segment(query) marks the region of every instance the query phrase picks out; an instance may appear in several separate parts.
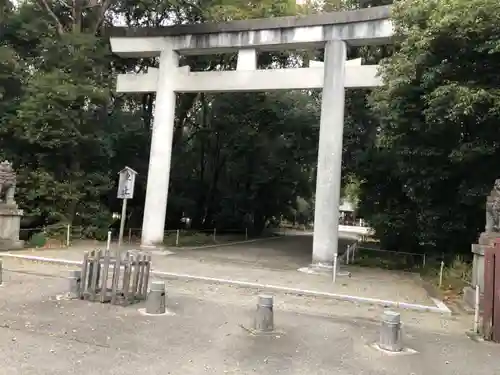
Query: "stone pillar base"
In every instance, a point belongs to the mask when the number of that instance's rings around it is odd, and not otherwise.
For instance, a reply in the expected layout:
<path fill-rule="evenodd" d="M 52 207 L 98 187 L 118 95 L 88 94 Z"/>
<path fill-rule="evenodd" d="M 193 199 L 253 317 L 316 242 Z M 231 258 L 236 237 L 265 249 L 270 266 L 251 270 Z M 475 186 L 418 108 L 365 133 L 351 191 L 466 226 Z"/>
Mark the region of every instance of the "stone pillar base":
<path fill-rule="evenodd" d="M 20 220 L 23 215 L 23 211 L 19 209 L 16 204 L 12 204 L 0 203 L 0 250 L 11 250 L 22 249 L 24 246 L 24 241 L 19 240 L 20 224 Z"/>
<path fill-rule="evenodd" d="M 10 240 L 0 239 L 0 251 L 9 250 L 19 250 L 24 249 L 24 241 L 20 240 L 14 241 Z"/>
<path fill-rule="evenodd" d="M 472 286 L 478 285 L 482 294 L 484 291 L 484 257 L 485 249 L 489 247 L 495 246 L 496 243 L 500 243 L 500 232 L 483 232 L 479 237 L 478 244 L 472 244 L 471 249 L 473 256 L 473 262 L 472 281 Z"/>
<path fill-rule="evenodd" d="M 317 264 L 312 264 L 307 267 L 303 267 L 298 269 L 299 272 L 310 274 L 332 277 L 333 273 L 333 266 L 329 265 L 321 264 L 315 263 Z M 351 277 L 351 272 L 344 270 L 338 263 L 336 277 L 342 276 L 346 276 Z"/>

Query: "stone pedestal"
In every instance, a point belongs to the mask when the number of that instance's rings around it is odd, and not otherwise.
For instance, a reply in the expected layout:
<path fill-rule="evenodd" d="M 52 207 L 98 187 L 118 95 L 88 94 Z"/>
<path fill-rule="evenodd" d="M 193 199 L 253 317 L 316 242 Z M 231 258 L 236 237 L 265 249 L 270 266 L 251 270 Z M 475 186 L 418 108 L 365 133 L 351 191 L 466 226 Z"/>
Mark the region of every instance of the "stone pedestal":
<path fill-rule="evenodd" d="M 473 265 L 472 282 L 473 286 L 479 285 L 481 294 L 484 290 L 484 256 L 486 248 L 489 247 L 495 246 L 496 243 L 500 243 L 500 232 L 485 232 L 480 235 L 479 240 L 479 244 L 473 244 L 471 250 L 473 254 Z"/>
<path fill-rule="evenodd" d="M 479 245 L 486 246 L 493 246 L 497 243 L 500 243 L 500 232 L 484 232 L 482 233 L 481 233 L 478 241 Z"/>
<path fill-rule="evenodd" d="M 19 240 L 20 226 L 20 221 L 23 214 L 23 210 L 20 210 L 16 204 L 12 204 L 0 203 L 0 250 L 11 250 L 24 248 L 24 241 Z"/>
<path fill-rule="evenodd" d="M 486 248 L 489 247 L 495 246 L 496 243 L 500 243 L 500 232 L 482 232 L 479 238 L 478 244 L 473 244 L 471 249 L 473 256 L 472 286 L 464 288 L 463 300 L 467 306 L 473 308 L 475 303 L 475 286 L 478 285 L 479 287 L 481 299 L 484 292 L 484 256 Z"/>

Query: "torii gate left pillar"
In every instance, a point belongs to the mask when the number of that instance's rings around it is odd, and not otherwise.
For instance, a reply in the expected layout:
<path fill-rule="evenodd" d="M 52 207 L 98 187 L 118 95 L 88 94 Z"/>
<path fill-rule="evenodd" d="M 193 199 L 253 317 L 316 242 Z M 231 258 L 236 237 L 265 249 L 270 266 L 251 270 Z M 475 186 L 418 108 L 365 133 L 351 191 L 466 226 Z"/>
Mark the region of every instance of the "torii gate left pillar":
<path fill-rule="evenodd" d="M 176 96 L 173 85 L 175 81 L 179 63 L 177 51 L 167 49 L 161 52 L 159 62 L 158 79 L 156 92 L 149 164 L 145 204 L 141 238 L 141 247 L 154 247 L 163 244 L 170 174 L 175 115 L 175 108 Z"/>
<path fill-rule="evenodd" d="M 342 155 L 345 97 L 345 83 L 346 43 L 341 40 L 333 40 L 326 43 L 324 56 L 324 81 L 322 93 L 316 186 L 313 245 L 312 266 L 317 267 L 332 267 L 336 262 L 338 251 L 338 234 Z"/>

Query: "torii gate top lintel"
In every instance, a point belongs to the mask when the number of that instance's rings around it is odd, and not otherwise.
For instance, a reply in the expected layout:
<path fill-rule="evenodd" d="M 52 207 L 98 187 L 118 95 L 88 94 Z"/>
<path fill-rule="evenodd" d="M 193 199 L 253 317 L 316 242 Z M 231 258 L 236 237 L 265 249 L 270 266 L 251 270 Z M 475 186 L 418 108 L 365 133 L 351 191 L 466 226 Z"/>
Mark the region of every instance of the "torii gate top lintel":
<path fill-rule="evenodd" d="M 298 48 L 314 48 L 332 39 L 341 39 L 352 45 L 390 44 L 393 34 L 393 28 L 390 19 L 390 5 L 349 11 L 322 13 L 313 15 L 244 20 L 221 23 L 209 23 L 137 28 L 115 27 L 108 30 L 113 52 L 121 56 L 136 57 L 149 57 L 158 56 L 168 42 L 168 48 L 172 48 L 182 55 L 193 55 L 212 54 L 235 51 L 244 48 L 254 48 L 258 50 L 278 50 Z"/>

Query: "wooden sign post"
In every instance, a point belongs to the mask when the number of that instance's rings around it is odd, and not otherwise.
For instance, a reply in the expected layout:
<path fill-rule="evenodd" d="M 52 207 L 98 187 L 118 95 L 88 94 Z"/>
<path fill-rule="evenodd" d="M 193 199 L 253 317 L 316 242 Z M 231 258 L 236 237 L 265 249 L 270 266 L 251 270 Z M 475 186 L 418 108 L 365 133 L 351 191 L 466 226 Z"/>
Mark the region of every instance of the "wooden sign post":
<path fill-rule="evenodd" d="M 123 200 L 122 207 L 121 219 L 119 235 L 118 242 L 118 246 L 121 246 L 123 241 L 124 230 L 126 218 L 127 204 L 127 200 L 133 198 L 135 182 L 135 178 L 137 174 L 137 172 L 130 168 L 126 166 L 123 170 L 119 172 L 119 181 L 117 197 Z"/>

